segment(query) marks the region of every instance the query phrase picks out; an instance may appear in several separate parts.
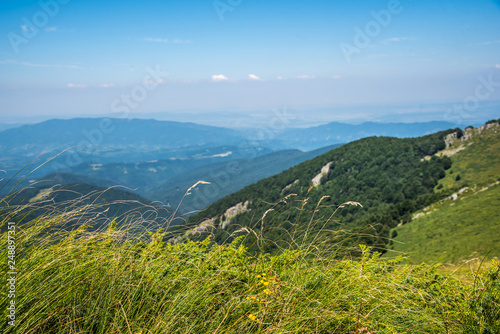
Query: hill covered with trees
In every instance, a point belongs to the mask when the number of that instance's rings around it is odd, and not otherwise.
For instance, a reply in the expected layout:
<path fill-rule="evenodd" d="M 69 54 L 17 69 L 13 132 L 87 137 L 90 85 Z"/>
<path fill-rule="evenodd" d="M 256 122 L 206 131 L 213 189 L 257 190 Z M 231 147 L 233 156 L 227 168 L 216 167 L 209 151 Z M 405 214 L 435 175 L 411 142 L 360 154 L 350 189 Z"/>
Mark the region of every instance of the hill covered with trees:
<path fill-rule="evenodd" d="M 390 230 L 398 225 L 410 222 L 413 212 L 434 202 L 440 195 L 433 190 L 452 164 L 448 156 L 438 157 L 433 155 L 446 147 L 445 138 L 457 128 L 422 137 L 401 139 L 388 137 L 371 137 L 352 142 L 274 176 L 260 181 L 218 201 L 187 221 L 192 230 L 184 235 L 202 239 L 210 234 L 219 243 L 230 241 L 244 228 L 258 229 L 270 242 L 264 247 L 269 250 L 288 246 L 297 235 L 312 239 L 316 232 L 323 231 L 321 238 L 327 240 L 339 230 L 353 234 L 350 242 L 372 245 L 376 250 L 385 252 L 390 236 Z M 255 243 L 255 238 L 251 233 L 246 236 L 246 244 L 252 248 L 263 246 Z M 345 202 L 357 202 L 352 205 L 339 208 Z M 330 219 L 335 212 L 335 219 Z M 235 211 L 230 208 L 240 208 Z"/>

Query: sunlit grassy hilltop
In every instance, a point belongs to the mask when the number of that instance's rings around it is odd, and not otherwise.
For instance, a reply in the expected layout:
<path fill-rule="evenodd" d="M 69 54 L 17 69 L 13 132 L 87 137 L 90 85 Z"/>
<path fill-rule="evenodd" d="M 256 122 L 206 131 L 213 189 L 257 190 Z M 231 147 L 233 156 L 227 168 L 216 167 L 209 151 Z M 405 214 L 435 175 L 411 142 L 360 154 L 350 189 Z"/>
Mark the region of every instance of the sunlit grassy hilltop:
<path fill-rule="evenodd" d="M 462 138 L 450 138 L 448 147 L 436 155 L 448 155 L 452 160 L 452 168 L 447 171 L 445 176 L 436 187 L 436 191 L 449 192 L 450 196 L 416 213 L 412 222 L 398 227 L 392 232 L 396 236 L 392 247 L 396 254 L 403 253 L 408 253 L 413 264 L 425 261 L 431 263 L 451 263 L 458 264 L 463 261 L 476 259 L 500 257 L 500 125 L 496 122 L 475 129 L 469 128 L 465 130 Z"/>

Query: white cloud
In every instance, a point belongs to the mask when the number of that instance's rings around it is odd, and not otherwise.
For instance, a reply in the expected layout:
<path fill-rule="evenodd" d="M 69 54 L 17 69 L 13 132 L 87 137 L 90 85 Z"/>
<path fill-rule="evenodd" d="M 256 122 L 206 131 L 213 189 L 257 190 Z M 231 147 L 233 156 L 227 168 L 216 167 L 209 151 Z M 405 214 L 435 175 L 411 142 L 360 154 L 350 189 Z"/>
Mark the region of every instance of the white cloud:
<path fill-rule="evenodd" d="M 217 82 L 221 81 L 225 81 L 229 80 L 229 78 L 221 74 L 217 75 L 212 75 L 212 81 Z"/>
<path fill-rule="evenodd" d="M 257 76 L 253 74 L 249 74 L 248 76 L 250 80 L 254 80 L 258 81 L 263 80 Z"/>
<path fill-rule="evenodd" d="M 105 84 L 100 84 L 99 87 L 105 88 L 109 88 L 115 86 L 114 83 L 103 83 Z"/>
<path fill-rule="evenodd" d="M 287 78 L 280 76 L 279 76 L 276 78 L 279 80 L 283 80 Z"/>
<path fill-rule="evenodd" d="M 53 32 L 58 31 L 57 27 L 46 27 L 44 30 L 47 32 Z"/>
<path fill-rule="evenodd" d="M 342 77 L 339 75 L 336 75 L 332 76 L 332 79 L 339 79 Z"/>
<path fill-rule="evenodd" d="M 496 64 L 495 67 L 496 69 L 500 69 L 500 64 Z"/>
<path fill-rule="evenodd" d="M 78 84 L 68 83 L 67 86 L 69 88 L 86 88 L 87 86 L 87 84 Z"/>
<path fill-rule="evenodd" d="M 295 77 L 298 79 L 312 79 L 316 78 L 316 76 L 306 75 L 302 75 Z"/>

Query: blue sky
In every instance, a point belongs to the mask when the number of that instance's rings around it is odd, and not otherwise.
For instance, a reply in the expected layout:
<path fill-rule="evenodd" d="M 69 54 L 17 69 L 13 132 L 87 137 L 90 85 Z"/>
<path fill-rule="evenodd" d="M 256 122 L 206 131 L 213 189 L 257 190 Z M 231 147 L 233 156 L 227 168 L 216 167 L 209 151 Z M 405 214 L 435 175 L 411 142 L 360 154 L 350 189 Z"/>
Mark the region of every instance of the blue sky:
<path fill-rule="evenodd" d="M 286 108 L 300 119 L 313 119 L 317 122 L 336 120 L 387 120 L 393 113 L 398 120 L 415 121 L 434 119 L 465 120 L 500 117 L 492 104 L 500 100 L 500 42 L 500 2 L 488 0 L 463 1 L 397 0 L 384 1 L 362 0 L 342 1 L 242 0 L 139 1 L 49 0 L 43 1 L 4 0 L 0 4 L 0 121 L 10 121 L 24 117 L 70 117 L 78 115 L 117 115 L 126 111 L 129 116 L 169 115 L 178 120 L 193 121 L 215 117 L 211 122 L 227 125 L 245 115 L 264 115 L 274 108 Z"/>

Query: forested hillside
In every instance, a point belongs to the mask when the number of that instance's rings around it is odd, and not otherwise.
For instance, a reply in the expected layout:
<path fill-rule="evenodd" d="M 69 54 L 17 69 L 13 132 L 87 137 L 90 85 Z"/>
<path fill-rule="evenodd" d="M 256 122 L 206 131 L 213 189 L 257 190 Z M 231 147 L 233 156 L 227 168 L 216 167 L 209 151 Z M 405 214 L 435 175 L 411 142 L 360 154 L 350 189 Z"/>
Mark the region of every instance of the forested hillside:
<path fill-rule="evenodd" d="M 254 243 L 255 237 L 248 232 L 245 243 L 251 247 L 264 247 L 269 250 L 281 247 L 287 247 L 299 237 L 306 242 L 318 237 L 314 232 L 323 231 L 320 237 L 328 241 L 340 230 L 351 234 L 348 243 L 360 242 L 375 246 L 376 250 L 384 252 L 389 241 L 390 229 L 411 220 L 412 213 L 435 201 L 438 196 L 433 189 L 451 166 L 451 158 L 434 156 L 430 159 L 424 159 L 445 148 L 445 137 L 456 130 L 448 130 L 424 137 L 401 139 L 386 137 L 370 137 L 350 143 L 272 177 L 260 181 L 218 201 L 188 221 L 191 230 L 183 236 L 202 239 L 211 233 L 217 242 L 225 242 L 244 232 L 243 228 L 257 230 L 271 242 L 265 245 Z M 347 202 L 358 202 L 343 207 L 338 210 L 340 205 Z"/>

